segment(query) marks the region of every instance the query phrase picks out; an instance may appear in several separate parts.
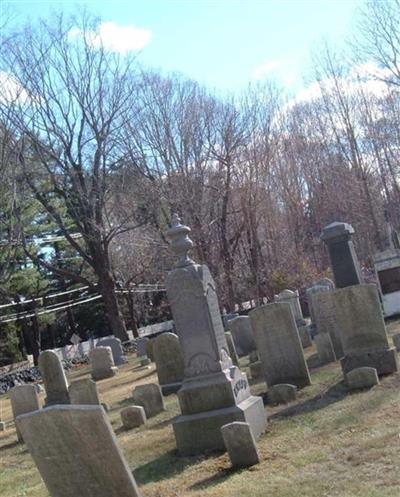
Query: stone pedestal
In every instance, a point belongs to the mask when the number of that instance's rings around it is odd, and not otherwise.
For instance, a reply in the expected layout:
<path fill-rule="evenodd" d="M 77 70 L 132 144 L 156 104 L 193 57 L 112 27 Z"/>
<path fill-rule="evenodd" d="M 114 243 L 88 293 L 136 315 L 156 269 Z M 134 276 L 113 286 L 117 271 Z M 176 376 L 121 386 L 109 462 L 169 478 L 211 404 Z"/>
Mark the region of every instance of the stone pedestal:
<path fill-rule="evenodd" d="M 328 248 L 332 269 L 334 276 L 336 287 L 341 288 L 362 283 L 362 279 L 359 264 L 351 238 L 354 233 L 354 228 L 349 224 L 341 222 L 334 222 L 324 228 L 321 235 L 321 239 L 325 242 Z"/>
<path fill-rule="evenodd" d="M 335 308 L 336 317 L 341 335 L 341 341 L 343 346 L 344 356 L 341 360 L 342 369 L 344 374 L 359 367 L 374 367 L 379 375 L 387 374 L 398 371 L 397 355 L 394 347 L 390 348 L 387 336 L 376 285 L 372 284 L 352 286 L 332 292 Z"/>
<path fill-rule="evenodd" d="M 181 258 L 176 268 L 169 273 L 166 283 L 167 293 L 184 358 L 184 381 L 178 395 L 182 415 L 175 418 L 173 425 L 178 451 L 183 454 L 192 454 L 201 453 L 211 450 L 224 450 L 224 444 L 220 429 L 223 425 L 236 421 L 241 421 L 249 424 L 256 438 L 265 430 L 266 416 L 262 399 L 251 395 L 246 375 L 233 365 L 229 353 L 215 289 L 215 285 L 207 266 L 197 265 L 187 257 L 187 252 L 193 244 L 187 236 L 190 229 L 180 224 L 179 218 L 174 217 L 171 228 L 168 233 L 172 241 L 171 247 Z"/>

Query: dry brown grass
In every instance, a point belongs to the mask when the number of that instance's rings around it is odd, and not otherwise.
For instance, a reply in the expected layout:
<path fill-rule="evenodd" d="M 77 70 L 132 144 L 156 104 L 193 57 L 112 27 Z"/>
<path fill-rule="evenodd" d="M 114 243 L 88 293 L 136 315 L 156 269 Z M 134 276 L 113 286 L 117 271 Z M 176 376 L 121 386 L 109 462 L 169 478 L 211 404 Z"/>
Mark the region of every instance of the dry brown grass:
<path fill-rule="evenodd" d="M 153 365 L 150 369 L 139 369 L 137 360 L 132 357 L 127 365 L 121 366 L 119 376 L 98 383 L 101 399 L 111 406 L 109 417 L 124 453 L 131 466 L 144 497 L 265 497 L 400 497 L 400 474 L 398 467 L 400 460 L 400 375 L 393 375 L 382 379 L 381 384 L 369 391 L 350 394 L 345 389 L 338 363 L 311 370 L 313 385 L 302 390 L 297 401 L 289 406 L 268 408 L 269 423 L 267 431 L 258 442 L 263 461 L 252 469 L 232 471 L 226 454 L 184 458 L 176 453 L 171 421 L 179 411 L 176 395 L 169 396 L 166 400 L 167 411 L 149 420 L 145 427 L 129 431 L 121 430 L 119 411 L 121 406 L 129 404 L 129 397 L 135 384 L 157 381 Z M 8 397 L 1 397 L 3 417 L 9 425 L 8 431 L 0 434 L 0 497 L 47 497 L 48 493 L 24 445 L 17 444 Z M 86 366 L 69 374 L 70 380 L 90 374 Z M 389 334 L 400 331 L 400 321 L 388 323 Z M 252 385 L 253 393 L 264 392 L 266 387 L 262 382 Z M 311 363 L 315 352 L 312 348 L 306 353 Z"/>

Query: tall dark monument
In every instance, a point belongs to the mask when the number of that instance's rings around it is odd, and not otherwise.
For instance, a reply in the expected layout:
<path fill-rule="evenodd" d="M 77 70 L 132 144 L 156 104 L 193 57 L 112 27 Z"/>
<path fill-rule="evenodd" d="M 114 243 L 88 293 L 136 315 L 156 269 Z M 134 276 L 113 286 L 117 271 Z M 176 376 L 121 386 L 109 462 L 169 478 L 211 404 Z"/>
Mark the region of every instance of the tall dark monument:
<path fill-rule="evenodd" d="M 333 222 L 322 229 L 321 239 L 327 244 L 332 268 L 337 289 L 353 285 L 357 285 L 363 283 L 359 264 L 351 237 L 354 233 L 354 228 L 349 224 L 341 222 Z"/>

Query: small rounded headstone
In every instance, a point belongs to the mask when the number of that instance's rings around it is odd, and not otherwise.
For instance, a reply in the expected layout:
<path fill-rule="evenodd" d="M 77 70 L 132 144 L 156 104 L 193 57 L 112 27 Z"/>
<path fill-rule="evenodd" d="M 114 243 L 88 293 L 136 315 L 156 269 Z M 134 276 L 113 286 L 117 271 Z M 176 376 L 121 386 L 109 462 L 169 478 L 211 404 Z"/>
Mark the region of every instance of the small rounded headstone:
<path fill-rule="evenodd" d="M 132 429 L 140 426 L 146 423 L 146 416 L 144 408 L 141 406 L 129 406 L 122 409 L 120 413 L 123 426 L 126 429 Z"/>
<path fill-rule="evenodd" d="M 5 431 L 6 429 L 6 423 L 2 421 L 0 421 L 0 432 Z"/>
<path fill-rule="evenodd" d="M 360 367 L 353 370 L 346 374 L 346 379 L 349 389 L 359 389 L 370 388 L 374 386 L 379 384 L 379 380 L 376 368 L 368 367 Z"/>
<path fill-rule="evenodd" d="M 297 388 L 295 385 L 287 384 L 276 384 L 269 388 L 268 389 L 268 399 L 270 403 L 274 405 L 281 404 L 286 404 L 295 400 L 297 396 Z"/>
<path fill-rule="evenodd" d="M 160 386 L 157 384 L 145 384 L 136 386 L 133 392 L 132 398 L 135 405 L 141 406 L 144 408 L 147 418 L 154 416 L 165 410 L 163 398 Z"/>
<path fill-rule="evenodd" d="M 242 422 L 232 422 L 221 427 L 221 432 L 231 463 L 233 467 L 248 467 L 259 463 L 260 459 L 257 448 L 254 436 L 248 423 Z"/>

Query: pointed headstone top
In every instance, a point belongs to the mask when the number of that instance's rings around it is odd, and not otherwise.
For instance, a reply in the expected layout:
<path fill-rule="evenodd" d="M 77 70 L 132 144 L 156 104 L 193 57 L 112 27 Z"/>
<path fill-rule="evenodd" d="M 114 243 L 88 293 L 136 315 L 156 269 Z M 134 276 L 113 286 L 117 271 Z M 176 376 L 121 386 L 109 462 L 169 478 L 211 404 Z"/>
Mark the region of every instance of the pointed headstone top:
<path fill-rule="evenodd" d="M 192 231 L 189 227 L 182 224 L 178 214 L 174 214 L 171 221 L 171 228 L 167 232 L 167 236 L 171 239 L 170 245 L 171 249 L 175 254 L 179 256 L 179 260 L 176 267 L 183 267 L 195 264 L 193 260 L 189 258 L 188 254 L 189 250 L 193 247 L 193 241 L 190 239 L 189 234 Z"/>

